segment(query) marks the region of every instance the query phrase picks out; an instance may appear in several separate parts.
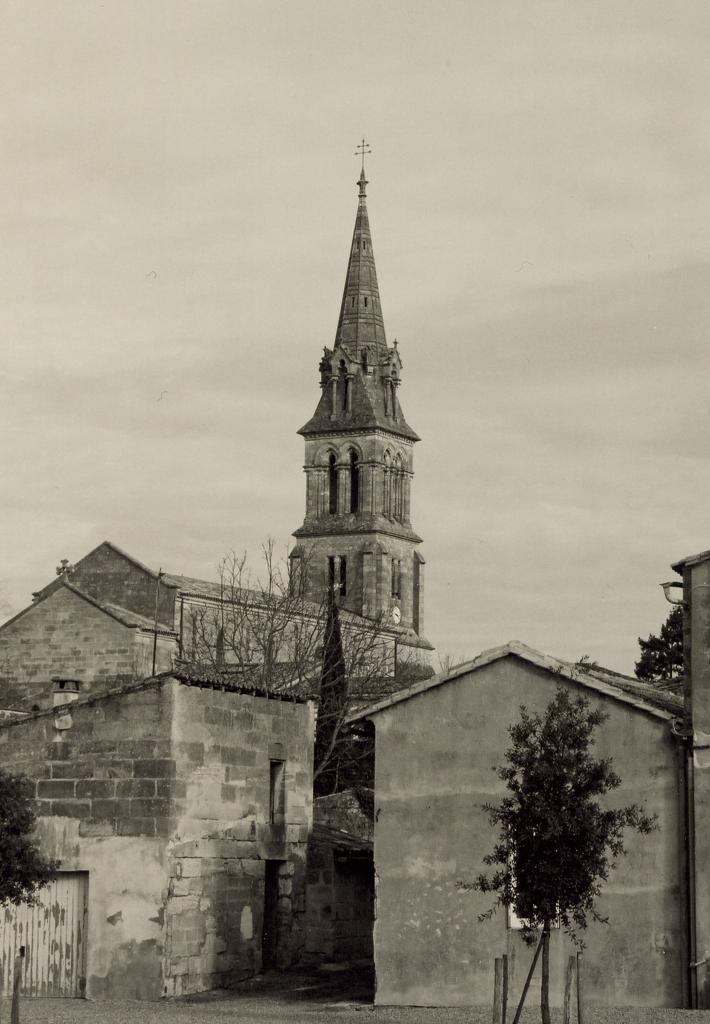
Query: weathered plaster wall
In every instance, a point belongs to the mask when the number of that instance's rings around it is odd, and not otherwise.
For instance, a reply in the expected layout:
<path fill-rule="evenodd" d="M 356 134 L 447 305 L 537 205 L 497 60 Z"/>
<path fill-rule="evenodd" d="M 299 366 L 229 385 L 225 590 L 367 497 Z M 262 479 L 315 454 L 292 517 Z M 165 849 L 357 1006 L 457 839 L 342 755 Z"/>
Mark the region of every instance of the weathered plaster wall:
<path fill-rule="evenodd" d="M 178 786 L 176 834 L 183 840 L 172 845 L 170 896 L 167 909 L 166 978 L 169 993 L 179 994 L 212 988 L 254 973 L 260 967 L 266 860 L 279 861 L 278 934 L 278 965 L 285 967 L 298 960 L 305 942 L 305 851 L 312 814 L 312 706 L 175 684 L 174 746 Z M 269 822 L 270 759 L 285 761 L 285 820 L 274 825 Z"/>
<path fill-rule="evenodd" d="M 159 999 L 163 994 L 163 924 L 168 882 L 165 845 L 162 840 L 140 836 L 90 836 L 77 819 L 62 817 L 43 817 L 38 820 L 37 833 L 44 852 L 61 860 L 63 870 L 89 871 L 87 995 L 91 999 Z"/>
<path fill-rule="evenodd" d="M 518 718 L 520 704 L 542 711 L 560 683 L 576 690 L 575 685 L 510 656 L 376 715 L 375 867 L 378 880 L 375 943 L 378 1004 L 460 1005 L 488 1003 L 492 997 L 494 956 L 509 953 L 511 1001 L 519 995 L 532 954 L 518 933 L 508 930 L 501 910 L 490 921 L 478 922 L 478 915 L 489 908 L 490 899 L 480 894 L 459 892 L 457 879 L 473 879 L 484 867 L 483 858 L 492 848 L 494 834 L 481 805 L 499 798 L 504 790 L 491 766 L 501 763 L 508 741 L 507 726 Z M 610 1005 L 681 1005 L 681 934 L 676 761 L 667 723 L 605 697 L 591 696 L 611 716 L 598 732 L 597 755 L 611 756 L 624 784 L 613 797 L 621 803 L 642 802 L 659 816 L 660 830 L 647 837 L 629 836 L 628 854 L 613 872 L 598 908 L 610 917 L 610 925 L 593 924 L 586 935 L 585 984 L 589 1002 Z M 550 942 L 553 997 L 559 1003 L 569 940 L 558 931 Z"/>
<path fill-rule="evenodd" d="M 63 676 L 81 681 L 84 692 L 98 692 L 118 682 L 126 682 L 149 673 L 152 656 L 152 639 L 106 614 L 65 587 L 58 587 L 52 593 L 0 628 L 0 703 L 3 707 L 30 711 L 35 704 L 42 708 L 50 707 L 52 702 L 52 676 Z M 174 640 L 158 637 L 157 671 L 162 671 L 170 667 L 175 645 Z"/>

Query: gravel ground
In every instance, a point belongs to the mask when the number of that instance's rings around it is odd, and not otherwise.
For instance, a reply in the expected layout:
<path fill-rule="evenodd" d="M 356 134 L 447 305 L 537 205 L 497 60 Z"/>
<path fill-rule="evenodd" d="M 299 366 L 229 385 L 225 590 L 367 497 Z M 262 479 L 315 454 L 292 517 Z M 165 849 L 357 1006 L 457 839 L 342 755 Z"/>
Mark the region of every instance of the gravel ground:
<path fill-rule="evenodd" d="M 152 1003 L 129 1001 L 93 1002 L 80 1000 L 24 999 L 21 1004 L 21 1024 L 95 1024 L 226 1024 L 325 1024 L 330 1021 L 339 1024 L 458 1024 L 491 1024 L 491 1007 L 459 1008 L 372 1007 L 372 973 L 359 967 L 342 970 L 279 973 L 273 972 L 244 983 L 238 991 L 205 993 L 195 997 Z M 590 1009 L 585 1016 L 585 1024 L 679 1024 L 693 1020 L 693 1024 L 710 1024 L 710 1012 L 628 1008 Z M 521 1024 L 539 1024 L 539 1008 L 531 1004 L 524 1012 Z M 3 1000 L 0 1006 L 0 1023 L 9 1021 L 9 1001 Z M 561 1024 L 561 1012 L 553 1010 L 553 1023 Z M 509 1005 L 508 1022 L 512 1024 L 514 1008 Z"/>
<path fill-rule="evenodd" d="M 68 1024 L 99 1021 L 105 1024 L 188 1024 L 284 1024 L 310 1024 L 318 1019 L 343 1024 L 432 1024 L 491 1024 L 491 1008 L 376 1008 L 363 1004 L 347 1004 L 305 1000 L 289 1001 L 276 997 L 238 996 L 231 994 L 215 999 L 195 1001 L 179 1000 L 157 1003 L 121 1002 L 101 1003 L 67 1000 L 26 1000 L 21 1007 L 21 1024 Z M 587 1011 L 587 1024 L 672 1024 L 691 1021 L 706 1024 L 710 1021 L 710 1011 L 698 1011 L 617 1008 Z M 525 1009 L 521 1024 L 537 1024 L 540 1019 L 538 1008 Z M 5 1002 L 0 1015 L 2 1021 L 9 1019 L 9 1007 Z M 553 1010 L 553 1021 L 560 1023 L 561 1014 Z M 508 1020 L 512 1023 L 512 1010 Z"/>

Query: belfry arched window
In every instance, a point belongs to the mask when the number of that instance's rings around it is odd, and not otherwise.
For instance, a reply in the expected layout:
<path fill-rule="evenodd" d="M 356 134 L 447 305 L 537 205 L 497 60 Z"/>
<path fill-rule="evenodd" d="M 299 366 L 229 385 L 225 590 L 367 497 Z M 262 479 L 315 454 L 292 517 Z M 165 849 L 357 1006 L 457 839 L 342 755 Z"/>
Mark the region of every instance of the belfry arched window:
<path fill-rule="evenodd" d="M 359 458 L 357 452 L 353 450 L 350 453 L 349 465 L 350 483 L 350 512 L 355 513 L 359 511 L 360 501 L 360 475 Z"/>
<path fill-rule="evenodd" d="M 328 508 L 329 514 L 337 514 L 337 459 L 335 453 L 331 452 L 328 459 Z"/>
<path fill-rule="evenodd" d="M 384 515 L 390 517 L 392 514 L 392 471 L 391 456 L 388 450 L 384 455 L 383 486 L 383 505 L 382 509 Z"/>
<path fill-rule="evenodd" d="M 394 462 L 392 481 L 392 514 L 397 520 L 402 521 L 403 517 L 403 494 L 404 472 L 402 458 L 398 452 Z"/>

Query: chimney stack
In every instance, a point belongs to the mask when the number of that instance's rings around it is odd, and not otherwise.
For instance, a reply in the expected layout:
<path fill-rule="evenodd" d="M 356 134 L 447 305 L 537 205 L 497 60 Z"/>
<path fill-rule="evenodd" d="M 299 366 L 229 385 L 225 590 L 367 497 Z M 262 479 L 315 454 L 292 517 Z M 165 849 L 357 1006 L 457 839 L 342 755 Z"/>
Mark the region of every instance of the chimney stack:
<path fill-rule="evenodd" d="M 55 707 L 72 703 L 76 701 L 80 695 L 81 682 L 75 679 L 67 679 L 55 676 L 51 678 L 52 686 L 52 706 Z"/>

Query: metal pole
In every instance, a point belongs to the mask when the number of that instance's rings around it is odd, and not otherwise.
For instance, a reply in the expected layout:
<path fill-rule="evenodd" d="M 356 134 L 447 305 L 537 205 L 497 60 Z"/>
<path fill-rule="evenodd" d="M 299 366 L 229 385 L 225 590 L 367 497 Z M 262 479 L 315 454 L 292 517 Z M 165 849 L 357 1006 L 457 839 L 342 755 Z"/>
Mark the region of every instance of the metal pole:
<path fill-rule="evenodd" d="M 155 607 L 154 626 L 153 656 L 152 657 L 152 669 L 151 676 L 155 676 L 156 667 L 157 647 L 158 623 L 159 606 L 160 582 L 163 574 L 161 568 L 159 570 L 156 582 Z"/>

